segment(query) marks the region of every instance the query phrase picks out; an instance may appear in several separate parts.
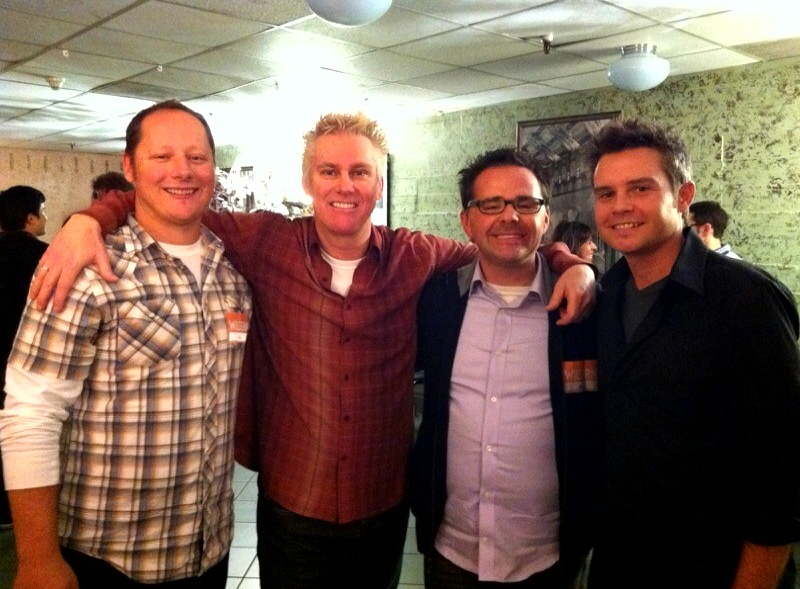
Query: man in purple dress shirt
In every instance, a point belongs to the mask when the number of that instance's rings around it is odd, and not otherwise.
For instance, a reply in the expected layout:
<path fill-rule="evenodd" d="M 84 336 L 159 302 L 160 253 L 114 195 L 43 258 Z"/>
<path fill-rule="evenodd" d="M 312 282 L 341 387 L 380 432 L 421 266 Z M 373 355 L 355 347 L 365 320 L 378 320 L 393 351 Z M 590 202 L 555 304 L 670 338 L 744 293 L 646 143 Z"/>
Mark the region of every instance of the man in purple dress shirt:
<path fill-rule="evenodd" d="M 578 325 L 556 326 L 557 315 L 545 309 L 555 278 L 537 250 L 549 223 L 550 190 L 529 154 L 501 148 L 481 155 L 460 173 L 463 230 L 479 250 L 478 260 L 466 267 L 434 277 L 427 283 L 418 307 L 418 367 L 424 370 L 425 397 L 422 422 L 411 460 L 410 490 L 419 550 L 425 554 L 425 582 L 427 589 L 465 589 L 502 586 L 530 589 L 552 589 L 568 587 L 589 550 L 600 459 L 600 402 L 596 386 L 596 355 L 593 316 Z"/>

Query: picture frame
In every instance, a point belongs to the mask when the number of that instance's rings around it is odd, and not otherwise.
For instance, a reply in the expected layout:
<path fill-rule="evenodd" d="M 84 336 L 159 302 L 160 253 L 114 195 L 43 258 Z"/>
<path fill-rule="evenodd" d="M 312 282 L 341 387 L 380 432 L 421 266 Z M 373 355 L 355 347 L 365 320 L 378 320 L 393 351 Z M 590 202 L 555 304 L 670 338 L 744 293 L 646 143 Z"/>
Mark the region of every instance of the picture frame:
<path fill-rule="evenodd" d="M 588 145 L 606 123 L 622 116 L 619 111 L 537 120 L 522 121 L 517 123 L 517 149 L 531 153 L 549 178 L 552 190 L 552 197 L 550 205 L 550 226 L 544 241 L 551 241 L 556 226 L 562 221 L 580 221 L 590 226 L 597 249 L 593 262 L 602 271 L 608 270 L 619 258 L 619 253 L 603 243 L 599 238 L 594 218 L 594 200 L 592 186 L 592 170 L 588 169 L 585 158 Z"/>

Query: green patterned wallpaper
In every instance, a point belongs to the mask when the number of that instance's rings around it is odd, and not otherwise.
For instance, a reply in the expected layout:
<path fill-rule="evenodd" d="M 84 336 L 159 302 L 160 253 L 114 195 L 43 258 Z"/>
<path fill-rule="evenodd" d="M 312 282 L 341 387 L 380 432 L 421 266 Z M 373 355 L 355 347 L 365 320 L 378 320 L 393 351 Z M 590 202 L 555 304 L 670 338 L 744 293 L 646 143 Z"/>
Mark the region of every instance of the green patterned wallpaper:
<path fill-rule="evenodd" d="M 425 118 L 407 126 L 396 145 L 392 144 L 391 197 L 391 224 L 462 239 L 456 183 L 456 172 L 481 151 L 515 143 L 517 121 L 615 111 L 669 123 L 686 141 L 693 159 L 698 200 L 718 200 L 732 218 L 725 238 L 742 256 L 775 274 L 800 298 L 800 59 L 795 58 L 670 78 L 658 88 L 645 93 L 626 93 L 610 88 L 566 94 Z"/>

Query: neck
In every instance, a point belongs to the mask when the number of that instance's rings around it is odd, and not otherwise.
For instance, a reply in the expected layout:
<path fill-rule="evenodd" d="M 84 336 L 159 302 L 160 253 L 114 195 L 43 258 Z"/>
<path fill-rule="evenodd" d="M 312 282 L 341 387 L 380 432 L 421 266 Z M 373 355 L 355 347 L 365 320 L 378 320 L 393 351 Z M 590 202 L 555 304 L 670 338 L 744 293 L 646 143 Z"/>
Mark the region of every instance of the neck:
<path fill-rule="evenodd" d="M 707 246 L 711 251 L 718 249 L 722 246 L 722 244 L 721 240 L 715 237 L 709 237 L 707 241 Z"/>
<path fill-rule="evenodd" d="M 162 243 L 176 245 L 191 245 L 197 242 L 201 235 L 201 223 L 199 222 L 182 225 L 172 225 L 165 227 L 158 224 L 152 224 L 138 215 L 135 215 L 137 222 L 141 228 L 157 242 Z"/>
<path fill-rule="evenodd" d="M 626 254 L 625 257 L 631 271 L 636 287 L 640 290 L 668 276 L 680 252 L 683 240 L 682 235 L 679 231 L 668 242 L 661 244 L 657 250 L 638 254 Z"/>
<path fill-rule="evenodd" d="M 531 258 L 523 263 L 510 266 L 500 266 L 489 263 L 484 259 L 480 259 L 480 267 L 484 278 L 488 283 L 500 286 L 530 286 L 536 276 L 537 266 L 537 261 L 535 253 Z"/>
<path fill-rule="evenodd" d="M 333 234 L 322 229 L 316 222 L 315 225 L 320 242 L 324 251 L 333 258 L 341 260 L 354 260 L 362 258 L 365 254 L 367 250 L 371 233 L 371 224 L 368 224 L 356 234 L 340 235 Z"/>

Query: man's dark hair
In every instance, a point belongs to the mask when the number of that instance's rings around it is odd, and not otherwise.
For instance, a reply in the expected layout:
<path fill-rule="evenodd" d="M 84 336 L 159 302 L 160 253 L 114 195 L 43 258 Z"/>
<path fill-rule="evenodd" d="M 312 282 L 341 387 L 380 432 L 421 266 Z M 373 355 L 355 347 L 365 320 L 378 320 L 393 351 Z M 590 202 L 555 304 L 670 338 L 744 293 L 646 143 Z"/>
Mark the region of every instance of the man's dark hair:
<path fill-rule="evenodd" d="M 592 230 L 590 226 L 580 221 L 573 221 L 561 220 L 554 229 L 553 242 L 564 242 L 572 253 L 577 254 L 580 246 L 590 240 L 593 236 Z"/>
<path fill-rule="evenodd" d="M 113 190 L 129 191 L 133 189 L 133 185 L 128 181 L 122 173 L 115 171 L 111 171 L 101 174 L 94 178 L 91 185 L 93 193 L 93 198 L 96 198 L 100 193 L 104 193 Z"/>
<path fill-rule="evenodd" d="M 17 185 L 0 192 L 0 228 L 4 231 L 19 231 L 24 229 L 29 213 L 39 217 L 41 213 L 41 205 L 47 200 L 42 192 L 30 186 Z"/>
<path fill-rule="evenodd" d="M 605 125 L 598 134 L 590 143 L 587 158 L 588 166 L 593 172 L 602 156 L 638 148 L 651 148 L 661 153 L 664 169 L 671 181 L 675 191 L 692 179 L 692 163 L 684 142 L 670 130 L 655 123 L 644 122 L 636 118 L 611 121 Z"/>
<path fill-rule="evenodd" d="M 176 100 L 172 99 L 158 103 L 139 112 L 134 117 L 130 122 L 126 130 L 126 142 L 125 153 L 131 158 L 133 158 L 135 150 L 141 140 L 141 128 L 144 119 L 151 114 L 164 110 L 174 110 L 186 112 L 194 117 L 202 123 L 213 155 L 215 151 L 215 144 L 211 130 L 205 118 L 200 114 Z"/>
<path fill-rule="evenodd" d="M 478 175 L 487 169 L 504 166 L 516 166 L 525 168 L 531 171 L 539 182 L 542 195 L 546 205 L 550 205 L 551 191 L 549 177 L 542 168 L 529 153 L 511 148 L 502 148 L 488 151 L 478 156 L 468 164 L 468 166 L 459 171 L 459 186 L 462 208 L 466 210 L 468 202 L 474 199 L 474 184 Z"/>
<path fill-rule="evenodd" d="M 727 213 L 717 202 L 711 201 L 698 201 L 690 205 L 689 211 L 692 215 L 695 224 L 700 225 L 708 223 L 712 226 L 715 238 L 721 239 L 728 225 L 729 218 Z"/>

